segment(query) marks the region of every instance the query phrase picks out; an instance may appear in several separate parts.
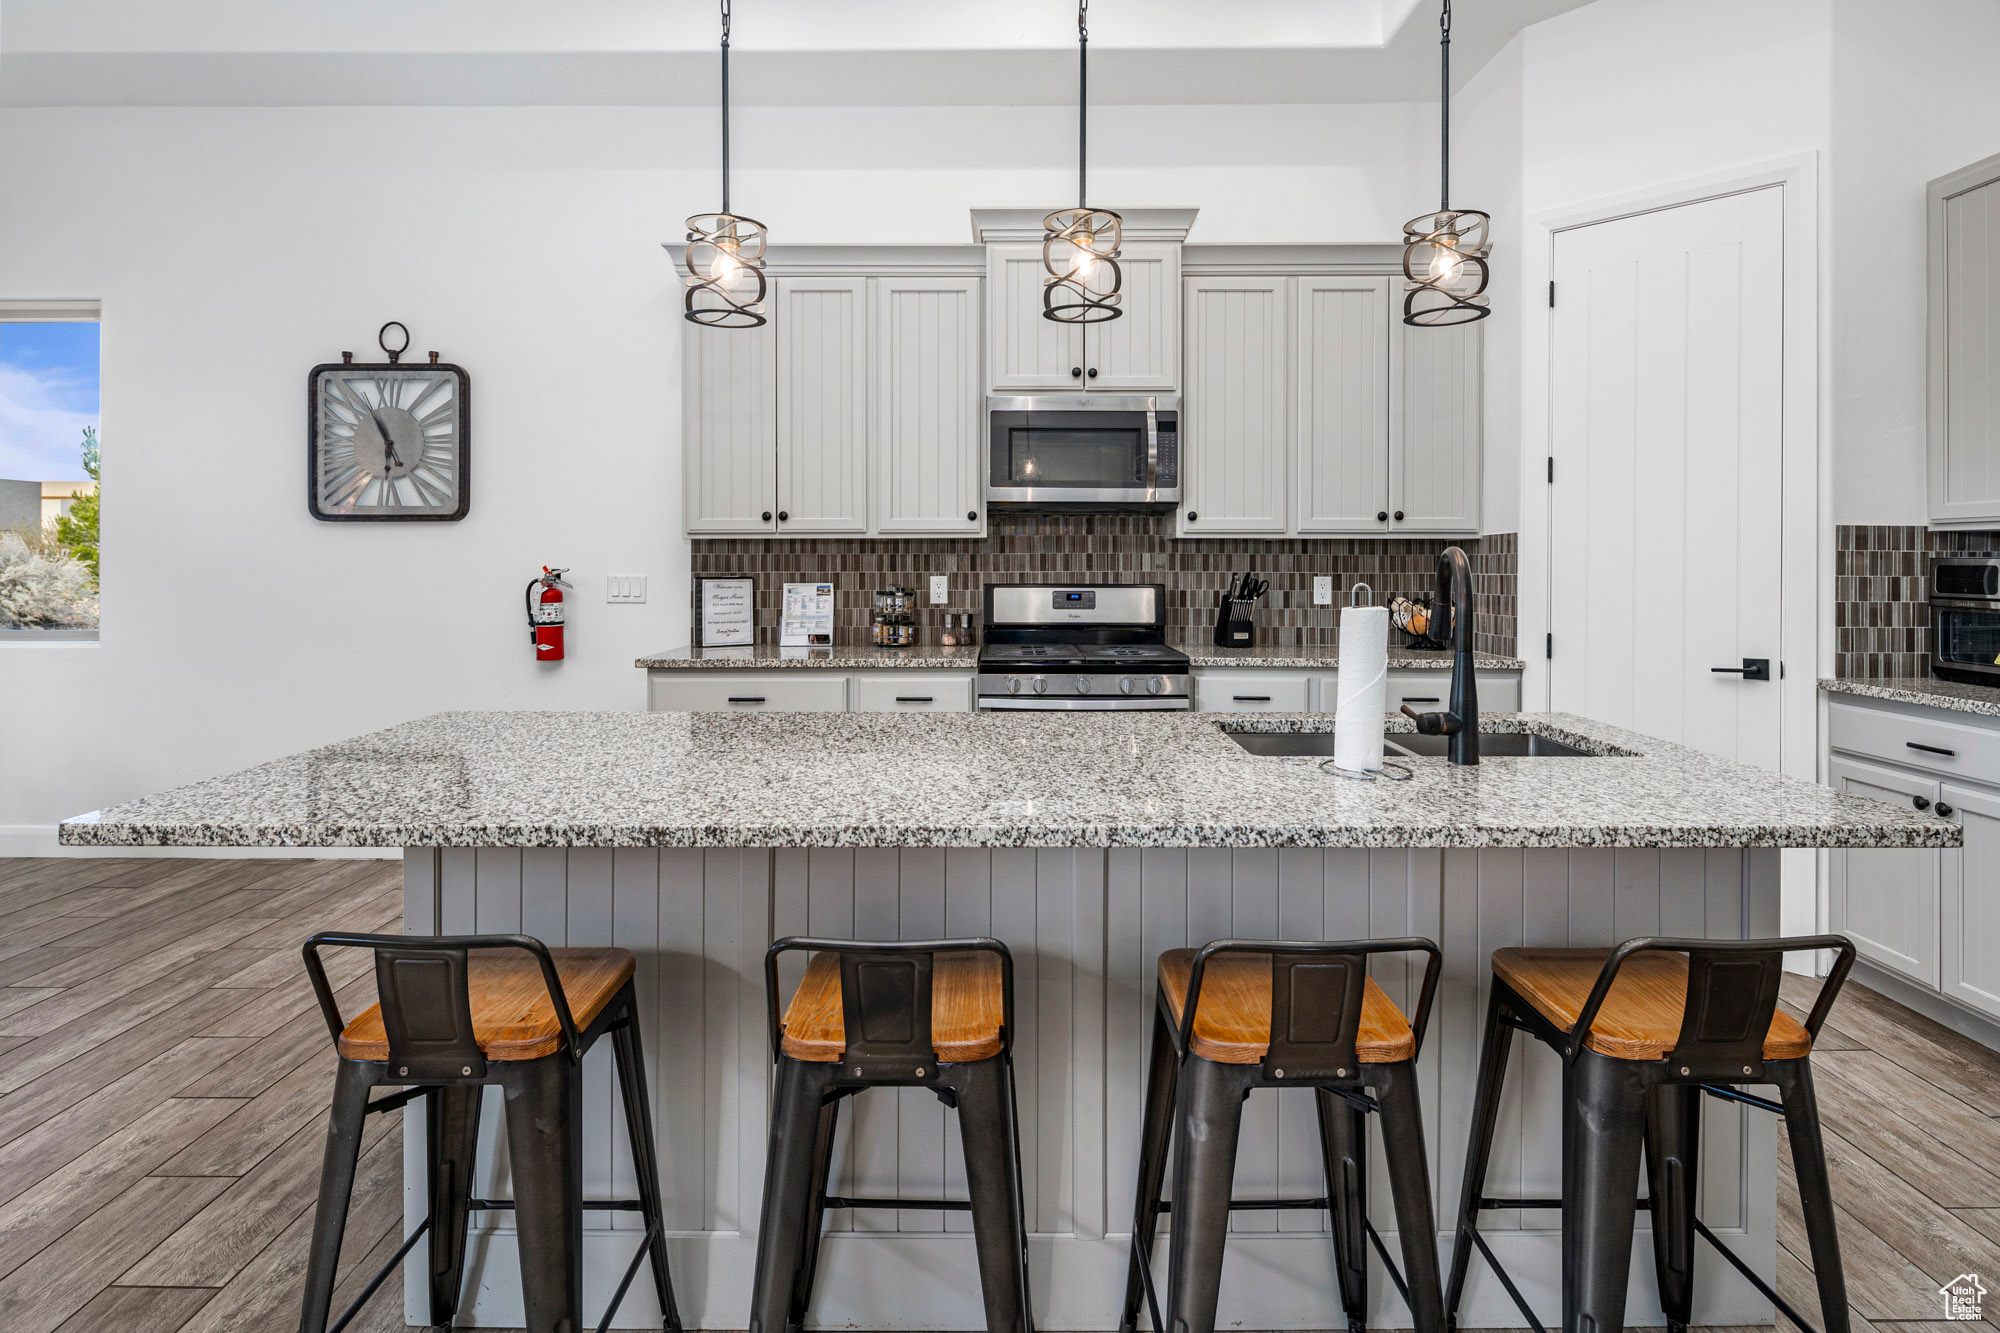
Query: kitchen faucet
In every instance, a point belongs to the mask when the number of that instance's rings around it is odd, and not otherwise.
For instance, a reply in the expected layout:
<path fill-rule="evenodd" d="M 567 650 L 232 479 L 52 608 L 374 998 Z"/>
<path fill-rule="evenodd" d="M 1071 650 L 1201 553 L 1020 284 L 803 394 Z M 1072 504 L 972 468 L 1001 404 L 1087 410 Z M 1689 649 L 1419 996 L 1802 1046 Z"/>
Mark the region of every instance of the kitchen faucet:
<path fill-rule="evenodd" d="M 1413 719 L 1420 734 L 1449 736 L 1449 762 L 1458 765 L 1479 764 L 1478 709 L 1473 657 L 1472 577 L 1468 559 L 1461 547 L 1449 546 L 1438 557 L 1437 609 L 1449 606 L 1451 643 L 1453 655 L 1449 711 L 1418 713 L 1405 703 L 1400 710 Z"/>

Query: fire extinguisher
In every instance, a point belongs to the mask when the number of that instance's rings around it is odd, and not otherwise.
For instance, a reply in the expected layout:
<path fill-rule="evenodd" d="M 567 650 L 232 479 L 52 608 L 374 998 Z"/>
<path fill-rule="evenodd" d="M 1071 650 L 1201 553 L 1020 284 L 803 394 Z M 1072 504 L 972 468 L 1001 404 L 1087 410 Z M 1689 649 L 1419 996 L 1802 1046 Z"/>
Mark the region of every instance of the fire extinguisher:
<path fill-rule="evenodd" d="M 563 588 L 572 586 L 562 578 L 566 570 L 544 566 L 540 575 L 528 582 L 524 596 L 537 661 L 558 661 L 564 658 L 565 613 Z M 542 589 L 538 598 L 535 591 L 538 586 Z"/>

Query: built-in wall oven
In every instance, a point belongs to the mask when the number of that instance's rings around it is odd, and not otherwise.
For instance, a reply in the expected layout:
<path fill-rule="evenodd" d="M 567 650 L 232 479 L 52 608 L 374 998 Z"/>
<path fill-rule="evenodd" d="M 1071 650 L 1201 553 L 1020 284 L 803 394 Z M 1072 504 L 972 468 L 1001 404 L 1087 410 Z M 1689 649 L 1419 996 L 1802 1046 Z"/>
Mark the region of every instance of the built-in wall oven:
<path fill-rule="evenodd" d="M 988 503 L 1063 508 L 1170 508 L 1181 501 L 1178 397 L 1171 395 L 1088 393 L 988 397 Z"/>
<path fill-rule="evenodd" d="M 2000 557 L 1946 557 L 1933 560 L 1930 581 L 1930 659 L 1932 674 L 1942 679 L 1991 685 L 2000 684 Z"/>

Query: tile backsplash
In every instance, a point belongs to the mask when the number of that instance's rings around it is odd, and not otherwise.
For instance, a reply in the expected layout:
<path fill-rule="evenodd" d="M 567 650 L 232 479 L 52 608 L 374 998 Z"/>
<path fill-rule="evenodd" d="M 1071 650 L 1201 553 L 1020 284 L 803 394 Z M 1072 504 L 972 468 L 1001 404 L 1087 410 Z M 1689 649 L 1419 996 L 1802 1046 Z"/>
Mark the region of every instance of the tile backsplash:
<path fill-rule="evenodd" d="M 983 584 L 1030 581 L 1157 582 L 1166 585 L 1169 637 L 1203 641 L 1211 631 L 1218 597 L 1234 572 L 1251 572 L 1272 586 L 1256 612 L 1258 644 L 1331 647 L 1337 640 L 1337 616 L 1354 582 L 1368 582 L 1380 606 L 1394 593 L 1432 590 L 1441 540 L 1271 540 L 1174 537 L 1172 515 L 1102 515 L 1019 514 L 993 518 L 985 539 L 698 539 L 691 544 L 693 576 L 747 575 L 755 578 L 757 640 L 775 644 L 781 587 L 784 582 L 831 581 L 836 585 L 836 641 L 867 642 L 871 591 L 884 586 L 918 588 L 920 642 L 937 642 L 939 612 L 978 609 Z M 1512 533 L 1460 540 L 1474 566 L 1476 599 L 1475 642 L 1480 651 L 1515 654 L 1518 541 Z M 1312 606 L 1313 576 L 1333 576 L 1336 606 Z M 929 577 L 947 576 L 951 602 L 938 608 L 928 605 Z"/>
<path fill-rule="evenodd" d="M 1873 678 L 1928 675 L 1929 631 L 1927 561 L 1933 555 L 2000 554 L 2000 531 L 1931 531 L 1919 526 L 1843 525 L 1836 528 L 1835 600 L 1836 674 L 1842 678 Z"/>

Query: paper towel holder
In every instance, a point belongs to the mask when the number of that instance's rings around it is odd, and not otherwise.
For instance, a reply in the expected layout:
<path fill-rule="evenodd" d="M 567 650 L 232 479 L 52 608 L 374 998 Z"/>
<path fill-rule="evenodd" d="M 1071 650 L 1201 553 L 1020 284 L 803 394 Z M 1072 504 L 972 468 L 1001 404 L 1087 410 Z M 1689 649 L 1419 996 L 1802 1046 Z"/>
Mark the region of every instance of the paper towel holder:
<path fill-rule="evenodd" d="M 1374 606 L 1374 593 L 1372 587 L 1367 583 L 1357 581 L 1350 589 L 1349 607 Z M 1368 598 L 1365 602 L 1358 599 L 1359 594 L 1365 590 Z"/>

